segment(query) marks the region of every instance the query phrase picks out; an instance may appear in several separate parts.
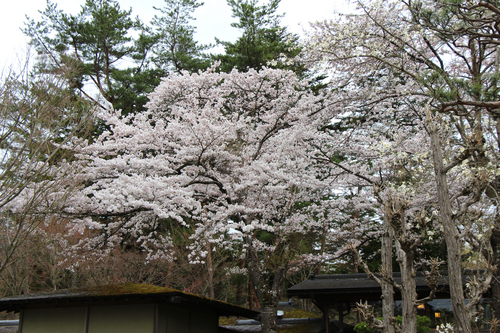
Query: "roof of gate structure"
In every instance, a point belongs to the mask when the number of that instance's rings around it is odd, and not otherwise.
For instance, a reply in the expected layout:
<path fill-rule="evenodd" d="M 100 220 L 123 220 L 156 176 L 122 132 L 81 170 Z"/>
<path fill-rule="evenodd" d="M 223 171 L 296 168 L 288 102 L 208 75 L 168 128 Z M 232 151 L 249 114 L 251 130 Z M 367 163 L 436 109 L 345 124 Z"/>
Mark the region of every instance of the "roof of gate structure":
<path fill-rule="evenodd" d="M 287 290 L 288 297 L 295 297 L 312 299 L 320 305 L 332 305 L 337 303 L 352 302 L 358 302 L 361 300 L 381 300 L 381 288 L 379 284 L 373 280 L 369 278 L 367 274 L 340 274 L 338 275 L 311 275 L 310 278 L 292 287 Z M 416 290 L 419 298 L 427 296 L 431 290 L 427 283 L 423 272 L 417 272 L 415 279 L 416 283 Z M 448 272 L 440 272 L 441 276 L 438 283 L 438 290 L 435 298 L 449 298 Z M 395 272 L 392 277 L 397 284 L 401 284 L 401 273 Z M 463 284 L 469 281 L 468 273 L 464 273 L 463 278 Z M 401 296 L 395 287 L 395 299 L 400 299 Z"/>

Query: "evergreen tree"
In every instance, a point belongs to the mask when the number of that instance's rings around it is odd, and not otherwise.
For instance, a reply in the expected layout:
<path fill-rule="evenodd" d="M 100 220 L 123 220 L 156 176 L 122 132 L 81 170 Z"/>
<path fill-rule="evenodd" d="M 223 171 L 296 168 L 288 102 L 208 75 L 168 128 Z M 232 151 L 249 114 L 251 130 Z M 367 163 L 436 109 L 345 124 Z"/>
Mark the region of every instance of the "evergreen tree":
<path fill-rule="evenodd" d="M 182 70 L 194 71 L 205 68 L 209 65 L 209 60 L 202 57 L 202 51 L 207 47 L 198 45 L 193 36 L 195 28 L 189 25 L 194 10 L 203 4 L 193 0 L 165 0 L 165 8 L 155 8 L 163 14 L 152 19 L 152 27 L 147 27 L 140 20 L 131 18 L 131 10 L 122 10 L 116 0 L 87 0 L 77 15 L 67 14 L 57 8 L 56 4 L 48 1 L 46 9 L 40 12 L 43 20 L 37 22 L 29 18 L 23 31 L 31 40 L 40 56 L 37 65 L 39 72 L 56 75 L 69 64 L 76 64 L 79 70 L 69 81 L 76 93 L 104 106 L 103 99 L 116 109 L 120 109 L 124 115 L 144 110 L 147 97 L 159 83 L 161 77 L 167 76 L 169 71 L 174 70 L 178 72 Z M 137 38 L 132 38 L 132 32 L 140 32 Z M 97 98 L 94 91 L 98 92 Z"/>
<path fill-rule="evenodd" d="M 143 75 L 148 66 L 144 62 L 147 53 L 151 47 L 152 41 L 142 34 L 136 41 L 131 36 L 131 31 L 139 31 L 143 29 L 142 23 L 137 19 L 132 19 L 130 10 L 122 10 L 116 0 L 87 0 L 77 15 L 68 14 L 58 9 L 56 4 L 48 1 L 44 11 L 40 11 L 43 20 L 38 22 L 29 18 L 25 25 L 24 33 L 31 38 L 31 43 L 36 49 L 39 55 L 37 66 L 39 72 L 56 75 L 69 64 L 77 64 L 78 71 L 69 81 L 77 94 L 81 94 L 103 106 L 103 100 L 126 113 L 135 112 L 143 109 L 146 94 L 151 91 L 160 81 L 154 71 Z M 98 97 L 89 91 L 98 90 Z M 125 66 L 130 62 L 132 66 Z"/>
<path fill-rule="evenodd" d="M 250 68 L 259 69 L 265 66 L 273 68 L 286 69 L 290 69 L 299 74 L 303 74 L 305 71 L 303 67 L 291 61 L 295 56 L 299 55 L 300 49 L 297 44 L 298 36 L 287 32 L 285 27 L 280 26 L 280 19 L 284 16 L 276 14 L 280 0 L 272 0 L 266 5 L 258 5 L 256 0 L 227 0 L 228 5 L 232 8 L 233 17 L 239 20 L 230 25 L 242 30 L 242 34 L 235 43 L 227 42 L 216 39 L 218 43 L 223 45 L 225 49 L 225 54 L 213 56 L 215 59 L 221 61 L 221 70 L 228 72 L 235 68 L 241 71 L 245 71 Z"/>
<path fill-rule="evenodd" d="M 199 7 L 203 5 L 196 0 L 165 0 L 165 6 L 162 8 L 153 7 L 163 14 L 160 16 L 155 15 L 152 21 L 154 32 L 153 37 L 155 41 L 153 48 L 153 61 L 156 67 L 162 70 L 166 73 L 172 70 L 176 72 L 180 72 L 185 69 L 190 72 L 194 72 L 200 69 L 206 69 L 210 64 L 209 58 L 203 56 L 203 52 L 208 46 L 198 44 L 194 39 L 195 28 L 188 23 L 194 19 L 192 13 Z"/>

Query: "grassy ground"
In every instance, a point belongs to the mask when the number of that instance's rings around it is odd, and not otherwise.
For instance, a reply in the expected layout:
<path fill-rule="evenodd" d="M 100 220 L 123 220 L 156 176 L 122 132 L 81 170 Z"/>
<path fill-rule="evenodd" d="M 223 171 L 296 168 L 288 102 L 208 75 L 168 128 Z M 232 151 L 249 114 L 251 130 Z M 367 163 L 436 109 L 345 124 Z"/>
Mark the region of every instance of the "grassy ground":
<path fill-rule="evenodd" d="M 284 314 L 283 318 L 321 318 L 321 316 L 315 313 L 293 308 L 288 308 L 290 309 L 284 309 Z"/>
<path fill-rule="evenodd" d="M 284 314 L 283 318 L 322 318 L 318 314 L 298 309 L 291 308 L 289 309 L 284 309 Z M 278 328 L 278 333 L 300 333 L 309 332 L 310 329 L 313 329 L 313 331 L 318 331 L 309 324 L 298 324 L 291 326 Z"/>

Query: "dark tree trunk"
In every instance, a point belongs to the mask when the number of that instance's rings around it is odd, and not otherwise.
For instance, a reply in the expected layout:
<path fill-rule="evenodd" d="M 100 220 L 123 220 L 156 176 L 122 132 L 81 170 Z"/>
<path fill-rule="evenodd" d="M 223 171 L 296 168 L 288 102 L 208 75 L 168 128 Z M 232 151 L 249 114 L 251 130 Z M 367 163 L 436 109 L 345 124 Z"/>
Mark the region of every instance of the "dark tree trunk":
<path fill-rule="evenodd" d="M 236 286 L 236 290 L 235 297 L 237 303 L 240 303 L 243 297 L 243 285 L 239 284 Z"/>
<path fill-rule="evenodd" d="M 390 283 L 383 279 L 382 280 L 381 286 L 382 290 L 382 308 L 384 329 L 384 333 L 395 333 L 395 328 L 391 322 L 391 318 L 394 318 L 394 288 Z M 393 269 L 392 261 L 393 257 L 392 255 L 393 241 L 392 231 L 386 217 L 386 220 L 384 226 L 384 234 L 382 239 L 381 258 L 382 270 L 392 275 Z"/>
<path fill-rule="evenodd" d="M 398 261 L 400 262 L 401 274 L 401 287 L 402 309 L 402 318 L 401 331 L 407 333 L 417 333 L 417 310 L 416 306 L 417 296 L 416 289 L 415 272 L 413 260 L 413 253 L 405 250 L 398 246 Z"/>
<path fill-rule="evenodd" d="M 276 332 L 276 326 L 277 328 L 276 319 L 277 319 L 276 315 L 276 311 L 277 307 L 275 306 L 264 306 L 261 311 L 262 333 L 269 333 Z"/>
<path fill-rule="evenodd" d="M 256 251 L 251 244 L 251 240 L 247 239 L 246 241 L 248 245 L 246 261 L 249 277 L 254 286 L 254 289 L 257 299 L 261 306 L 261 313 L 262 333 L 269 333 L 276 332 L 277 327 L 276 322 L 276 315 L 278 303 L 281 295 L 286 269 L 282 266 L 277 268 L 273 278 L 272 285 L 268 285 L 270 281 L 263 281 L 262 272 L 258 255 Z"/>
<path fill-rule="evenodd" d="M 209 293 L 209 297 L 211 298 L 215 298 L 214 279 L 214 272 L 212 258 L 212 254 L 211 245 L 208 241 L 207 244 L 207 273 Z"/>
<path fill-rule="evenodd" d="M 470 317 L 466 309 L 462 278 L 461 265 L 462 261 L 460 236 L 452 218 L 452 211 L 446 173 L 439 134 L 433 120 L 429 120 L 429 133 L 430 135 L 434 169 L 438 199 L 440 219 L 443 227 L 445 240 L 447 247 L 447 259 L 449 278 L 450 293 L 455 321 L 455 331 L 461 333 L 467 333 L 471 332 L 471 328 Z"/>

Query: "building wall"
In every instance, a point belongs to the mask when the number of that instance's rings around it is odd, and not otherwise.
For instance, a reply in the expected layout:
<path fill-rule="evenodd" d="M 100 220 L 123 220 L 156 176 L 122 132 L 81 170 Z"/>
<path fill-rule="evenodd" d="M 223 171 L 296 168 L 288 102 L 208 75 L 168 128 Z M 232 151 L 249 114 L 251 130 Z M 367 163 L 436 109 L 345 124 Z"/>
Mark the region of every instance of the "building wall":
<path fill-rule="evenodd" d="M 201 333 L 217 333 L 219 329 L 218 320 L 218 316 L 208 313 L 191 311 L 190 318 L 190 333 L 200 332 Z M 166 332 L 169 333 L 171 332 Z"/>
<path fill-rule="evenodd" d="M 125 305 L 103 306 L 91 306 L 90 309 L 88 333 L 154 333 L 154 314 L 155 308 L 154 304 L 139 304 L 137 305 Z"/>
<path fill-rule="evenodd" d="M 164 331 L 160 330 L 159 333 L 178 333 L 182 332 L 189 333 L 191 332 L 190 327 L 190 311 L 186 309 L 179 307 L 168 306 L 160 307 L 159 317 L 166 317 L 166 330 Z"/>
<path fill-rule="evenodd" d="M 23 311 L 22 324 L 22 333 L 71 333 L 76 332 L 80 333 L 84 332 L 86 309 L 85 307 L 69 307 L 67 308 L 30 309 Z"/>
<path fill-rule="evenodd" d="M 139 304 L 133 305 L 90 306 L 88 316 L 88 331 L 84 331 L 87 313 L 86 307 L 66 307 L 43 309 L 28 309 L 23 312 L 22 333 L 218 333 L 218 316 L 214 313 L 199 312 L 173 305 L 159 305 L 157 309 L 155 304 Z M 158 330 L 155 332 L 155 319 L 156 317 Z"/>
<path fill-rule="evenodd" d="M 159 328 L 158 333 L 218 333 L 218 316 L 214 313 L 199 312 L 171 305 L 161 305 L 159 308 Z"/>

